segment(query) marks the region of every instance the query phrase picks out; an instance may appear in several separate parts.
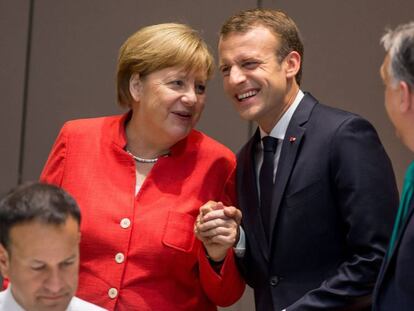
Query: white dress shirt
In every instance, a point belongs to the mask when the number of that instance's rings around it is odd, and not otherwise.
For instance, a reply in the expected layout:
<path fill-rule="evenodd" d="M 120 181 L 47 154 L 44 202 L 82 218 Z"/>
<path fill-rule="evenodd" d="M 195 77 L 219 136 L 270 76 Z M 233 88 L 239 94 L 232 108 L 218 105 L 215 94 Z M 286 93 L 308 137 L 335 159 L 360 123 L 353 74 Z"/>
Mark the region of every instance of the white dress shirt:
<path fill-rule="evenodd" d="M 293 102 L 286 112 L 282 116 L 271 131 L 269 135 L 278 139 L 278 143 L 275 154 L 274 163 L 274 167 L 273 178 L 275 178 L 281 151 L 282 144 L 289 124 L 292 117 L 299 104 L 304 97 L 304 93 L 300 90 L 299 90 Z M 260 170 L 263 160 L 263 145 L 261 140 L 256 149 L 255 157 L 256 179 L 256 184 L 259 197 L 260 195 L 259 178 Z M 238 243 L 234 249 L 235 253 L 237 257 L 243 257 L 245 252 L 245 235 L 244 231 L 242 227 L 240 227 L 240 234 Z M 260 134 L 261 138 L 268 135 L 262 130 L 259 126 Z"/>
<path fill-rule="evenodd" d="M 11 283 L 6 290 L 0 292 L 0 311 L 26 311 L 17 303 L 12 294 L 11 289 Z M 66 311 L 107 311 L 107 310 L 93 304 L 85 301 L 76 297 L 73 297 Z"/>
<path fill-rule="evenodd" d="M 300 102 L 304 96 L 304 93 L 300 90 L 299 90 L 293 102 L 286 112 L 282 116 L 268 135 L 259 126 L 261 140 L 264 136 L 270 136 L 278 139 L 278 143 L 275 154 L 274 161 L 274 167 L 273 178 L 275 178 L 276 174 L 282 146 L 288 126 L 292 117 Z M 256 149 L 255 157 L 256 177 L 258 193 L 260 195 L 259 179 L 260 169 L 262 165 L 263 159 L 263 144 L 262 139 L 261 141 Z"/>

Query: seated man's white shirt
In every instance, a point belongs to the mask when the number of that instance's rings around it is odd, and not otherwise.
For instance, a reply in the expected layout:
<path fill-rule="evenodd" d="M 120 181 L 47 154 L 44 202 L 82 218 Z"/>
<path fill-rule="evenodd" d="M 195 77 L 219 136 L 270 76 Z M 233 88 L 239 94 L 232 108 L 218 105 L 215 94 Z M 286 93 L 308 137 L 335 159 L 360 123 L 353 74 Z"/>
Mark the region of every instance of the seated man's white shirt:
<path fill-rule="evenodd" d="M 13 296 L 11 292 L 11 285 L 9 285 L 7 289 L 1 292 L 0 293 L 0 311 L 25 311 L 16 301 Z M 76 297 L 73 297 L 66 311 L 107 311 L 107 310 L 93 304 L 85 301 Z"/>

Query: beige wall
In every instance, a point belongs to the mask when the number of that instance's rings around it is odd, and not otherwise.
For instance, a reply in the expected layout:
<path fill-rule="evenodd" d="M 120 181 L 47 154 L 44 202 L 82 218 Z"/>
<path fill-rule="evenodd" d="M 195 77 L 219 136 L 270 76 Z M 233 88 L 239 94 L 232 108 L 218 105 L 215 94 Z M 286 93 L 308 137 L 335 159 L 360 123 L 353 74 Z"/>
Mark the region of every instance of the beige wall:
<path fill-rule="evenodd" d="M 16 1 L 12 3 L 1 0 L 0 7 L 0 97 L 0 194 L 4 192 L 11 187 L 17 184 L 19 171 L 20 148 L 25 76 L 26 49 L 28 36 L 29 12 L 29 1 Z"/>
<path fill-rule="evenodd" d="M 409 163 L 414 157 L 400 142 L 395 136 L 393 128 L 386 115 L 383 104 L 383 87 L 379 75 L 379 68 L 384 57 L 384 53 L 379 41 L 386 27 L 394 28 L 398 24 L 414 20 L 414 1 L 408 0 L 396 0 L 392 1 L 382 0 L 347 1 L 339 0 L 314 0 L 310 1 L 292 0 L 275 1 L 263 0 L 263 6 L 283 9 L 296 21 L 301 30 L 305 45 L 305 52 L 303 89 L 309 91 L 324 103 L 360 114 L 370 121 L 376 128 L 393 164 L 399 186 L 401 187 L 404 172 Z"/>
<path fill-rule="evenodd" d="M 242 9 L 259 6 L 283 9 L 295 19 L 302 31 L 305 44 L 305 55 L 303 89 L 309 91 L 323 102 L 361 114 L 375 125 L 392 160 L 400 186 L 405 167 L 413 157 L 396 139 L 383 108 L 383 91 L 378 72 L 384 53 L 378 43 L 385 26 L 393 26 L 413 19 L 414 2 L 410 0 L 367 0 L 363 1 L 315 0 L 311 1 L 295 0 L 274 1 L 266 0 L 190 0 L 114 1 L 110 0 L 68 1 L 40 0 L 0 0 L 0 82 L 1 103 L 0 108 L 0 194 L 19 182 L 19 158 L 22 180 L 37 179 L 53 142 L 63 122 L 69 119 L 107 115 L 120 112 L 116 105 L 114 86 L 114 74 L 118 48 L 128 35 L 143 25 L 172 21 L 185 22 L 202 31 L 203 35 L 215 51 L 220 24 L 231 14 Z M 198 127 L 236 151 L 248 137 L 248 125 L 239 119 L 223 94 L 219 74 L 209 85 L 207 107 Z M 254 310 L 251 291 L 247 292 L 245 299 L 227 310 L 240 311 Z M 30 3 L 33 3 L 32 23 L 30 23 Z M 27 112 L 25 121 L 22 114 L 25 108 Z M 31 41 L 31 49 L 26 48 Z"/>

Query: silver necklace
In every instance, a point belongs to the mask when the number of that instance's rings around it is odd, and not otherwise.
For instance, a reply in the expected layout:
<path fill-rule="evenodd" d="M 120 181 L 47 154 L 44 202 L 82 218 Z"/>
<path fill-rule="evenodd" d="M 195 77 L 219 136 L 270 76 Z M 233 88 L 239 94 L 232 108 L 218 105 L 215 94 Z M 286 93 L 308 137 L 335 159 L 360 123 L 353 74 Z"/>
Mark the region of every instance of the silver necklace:
<path fill-rule="evenodd" d="M 161 156 L 168 156 L 168 153 L 154 158 L 142 158 L 137 156 L 133 154 L 128 150 L 126 150 L 129 155 L 136 161 L 142 163 L 156 163 Z"/>

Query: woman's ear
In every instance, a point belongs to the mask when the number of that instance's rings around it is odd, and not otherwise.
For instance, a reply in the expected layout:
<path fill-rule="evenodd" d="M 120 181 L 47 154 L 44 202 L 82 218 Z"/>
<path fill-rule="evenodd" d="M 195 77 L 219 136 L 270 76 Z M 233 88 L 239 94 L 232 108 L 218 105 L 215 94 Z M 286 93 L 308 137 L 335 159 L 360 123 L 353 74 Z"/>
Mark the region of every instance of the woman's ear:
<path fill-rule="evenodd" d="M 286 64 L 286 77 L 289 78 L 293 78 L 296 76 L 300 69 L 301 63 L 301 57 L 299 53 L 295 51 L 291 51 L 286 57 L 284 61 Z"/>
<path fill-rule="evenodd" d="M 140 79 L 140 75 L 137 73 L 135 73 L 131 75 L 129 83 L 129 90 L 133 100 L 136 102 L 139 102 L 140 100 L 141 95 L 142 83 Z"/>

